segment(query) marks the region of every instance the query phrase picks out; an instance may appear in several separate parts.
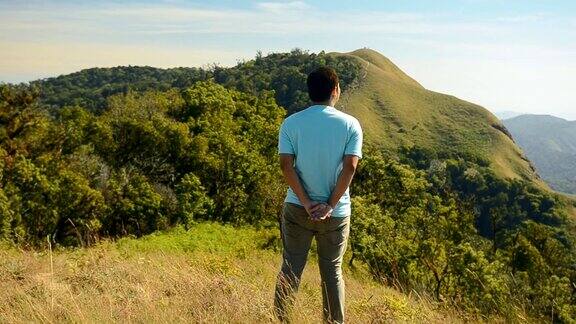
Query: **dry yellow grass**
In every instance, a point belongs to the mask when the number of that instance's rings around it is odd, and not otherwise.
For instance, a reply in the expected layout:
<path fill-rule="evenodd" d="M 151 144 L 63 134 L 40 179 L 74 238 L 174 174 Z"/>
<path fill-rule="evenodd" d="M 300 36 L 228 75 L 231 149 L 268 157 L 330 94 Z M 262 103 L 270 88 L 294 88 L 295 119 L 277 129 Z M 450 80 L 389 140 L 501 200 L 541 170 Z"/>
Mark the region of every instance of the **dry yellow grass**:
<path fill-rule="evenodd" d="M 49 252 L 22 251 L 14 248 L 2 248 L 0 254 L 0 322 L 18 323 L 29 322 L 189 322 L 212 323 L 247 323 L 276 322 L 272 310 L 273 288 L 280 263 L 280 252 L 260 247 L 271 237 L 252 229 L 236 229 L 214 224 L 201 224 L 189 231 L 178 230 L 142 239 L 124 239 L 119 242 L 104 242 L 90 248 Z M 405 295 L 393 289 L 384 287 L 371 280 L 364 270 L 344 267 L 347 289 L 347 319 L 351 323 L 412 322 L 433 323 L 460 322 L 454 311 L 449 311 L 426 299 Z M 318 268 L 312 254 L 305 272 L 296 303 L 295 323 L 321 322 L 321 299 Z"/>

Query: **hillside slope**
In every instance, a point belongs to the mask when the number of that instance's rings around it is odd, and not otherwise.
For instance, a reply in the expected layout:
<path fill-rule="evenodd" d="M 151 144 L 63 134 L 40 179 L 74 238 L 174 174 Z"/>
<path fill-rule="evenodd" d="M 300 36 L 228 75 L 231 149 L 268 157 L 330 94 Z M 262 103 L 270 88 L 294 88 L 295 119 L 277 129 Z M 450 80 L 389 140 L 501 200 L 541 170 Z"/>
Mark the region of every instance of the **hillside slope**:
<path fill-rule="evenodd" d="M 269 243 L 277 241 L 276 232 L 226 226 L 202 222 L 187 232 L 180 228 L 166 233 L 158 233 L 139 239 L 122 239 L 115 243 L 105 242 L 93 247 L 51 253 L 47 250 L 40 253 L 10 249 L 0 249 L 0 317 L 0 322 L 154 322 L 249 323 L 274 322 L 272 299 L 275 281 L 280 262 L 280 253 Z M 462 314 L 458 318 L 453 310 L 449 311 L 429 300 L 421 298 L 416 294 L 411 297 L 373 282 L 363 269 L 344 266 L 347 290 L 347 318 L 352 323 L 389 322 L 411 322 L 432 323 L 463 322 Z M 305 270 L 296 303 L 298 308 L 294 320 L 298 323 L 312 323 L 321 321 L 321 295 L 318 268 L 312 248 L 310 261 Z"/>
<path fill-rule="evenodd" d="M 429 149 L 446 154 L 450 154 L 468 159 L 477 159 L 488 161 L 496 172 L 501 176 L 509 178 L 520 178 L 532 181 L 541 186 L 545 186 L 521 151 L 515 144 L 498 118 L 482 107 L 451 96 L 427 90 L 403 72 L 388 59 L 379 53 L 369 49 L 361 49 L 348 53 L 331 53 L 338 56 L 342 55 L 358 59 L 364 68 L 363 75 L 353 89 L 344 95 L 340 104 L 341 109 L 357 117 L 365 129 L 366 140 L 393 151 L 403 146 Z"/>
<path fill-rule="evenodd" d="M 506 127 L 512 134 L 515 140 L 535 166 L 542 178 L 550 184 L 550 186 L 556 190 L 572 194 L 576 194 L 576 121 L 568 121 L 557 117 L 546 115 L 523 115 L 502 121 Z"/>

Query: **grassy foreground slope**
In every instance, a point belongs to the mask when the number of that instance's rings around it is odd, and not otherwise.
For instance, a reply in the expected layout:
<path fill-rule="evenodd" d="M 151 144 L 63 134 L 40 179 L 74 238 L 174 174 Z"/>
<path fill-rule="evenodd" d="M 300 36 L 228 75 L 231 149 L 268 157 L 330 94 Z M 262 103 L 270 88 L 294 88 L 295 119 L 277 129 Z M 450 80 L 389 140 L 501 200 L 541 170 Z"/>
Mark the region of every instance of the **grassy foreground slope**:
<path fill-rule="evenodd" d="M 108 241 L 89 248 L 56 251 L 52 255 L 47 248 L 41 252 L 21 251 L 14 249 L 0 249 L 0 314 L 0 322 L 110 322 L 114 321 L 147 322 L 216 322 L 251 323 L 273 321 L 272 304 L 273 289 L 280 261 L 276 231 L 247 228 L 238 228 L 210 223 L 200 223 L 187 232 L 179 227 L 168 232 L 153 234 L 140 239 L 125 238 L 113 243 Z M 372 280 L 364 268 L 351 268 L 346 265 L 344 269 L 347 288 L 347 316 L 350 323 L 387 322 L 460 322 L 464 320 L 427 299 L 414 295 L 405 295 L 391 288 L 383 287 Z M 296 304 L 299 310 L 294 317 L 296 323 L 320 322 L 321 317 L 321 298 L 318 269 L 313 251 L 305 272 Z"/>
<path fill-rule="evenodd" d="M 331 53 L 335 55 L 345 55 L 359 60 L 364 69 L 355 87 L 344 96 L 340 104 L 341 109 L 357 117 L 365 130 L 367 141 L 380 145 L 393 152 L 401 147 L 414 147 L 426 149 L 443 154 L 463 157 L 467 160 L 473 159 L 488 162 L 498 175 L 508 178 L 520 178 L 535 182 L 539 185 L 545 186 L 509 135 L 498 118 L 482 107 L 459 99 L 455 97 L 427 90 L 403 72 L 388 59 L 379 53 L 369 49 L 362 49 L 347 53 Z"/>

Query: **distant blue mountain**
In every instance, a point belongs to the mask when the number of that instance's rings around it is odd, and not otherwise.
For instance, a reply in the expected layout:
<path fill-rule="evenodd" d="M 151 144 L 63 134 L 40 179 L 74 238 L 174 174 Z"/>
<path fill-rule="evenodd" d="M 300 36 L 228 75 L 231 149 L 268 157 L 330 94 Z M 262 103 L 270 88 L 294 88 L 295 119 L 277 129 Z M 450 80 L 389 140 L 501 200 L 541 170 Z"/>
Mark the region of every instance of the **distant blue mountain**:
<path fill-rule="evenodd" d="M 570 121 L 549 115 L 533 115 L 527 114 L 503 120 L 504 125 L 512 135 L 517 144 L 521 147 L 525 154 L 532 162 L 540 175 L 553 189 L 567 193 L 576 194 L 576 121 Z"/>
<path fill-rule="evenodd" d="M 501 111 L 499 112 L 495 112 L 494 114 L 501 120 L 503 120 L 513 118 L 524 114 L 524 113 L 513 111 Z"/>

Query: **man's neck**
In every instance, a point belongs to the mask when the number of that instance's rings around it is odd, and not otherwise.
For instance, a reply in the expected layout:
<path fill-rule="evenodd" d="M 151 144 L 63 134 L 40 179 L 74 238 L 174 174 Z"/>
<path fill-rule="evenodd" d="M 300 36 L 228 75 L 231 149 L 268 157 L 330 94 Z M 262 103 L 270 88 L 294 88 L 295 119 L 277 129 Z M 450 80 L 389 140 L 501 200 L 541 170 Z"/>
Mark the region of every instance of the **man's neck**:
<path fill-rule="evenodd" d="M 334 104 L 333 102 L 329 100 L 329 101 L 316 102 L 312 102 L 313 105 L 322 105 L 327 106 L 334 107 L 335 102 Z"/>

